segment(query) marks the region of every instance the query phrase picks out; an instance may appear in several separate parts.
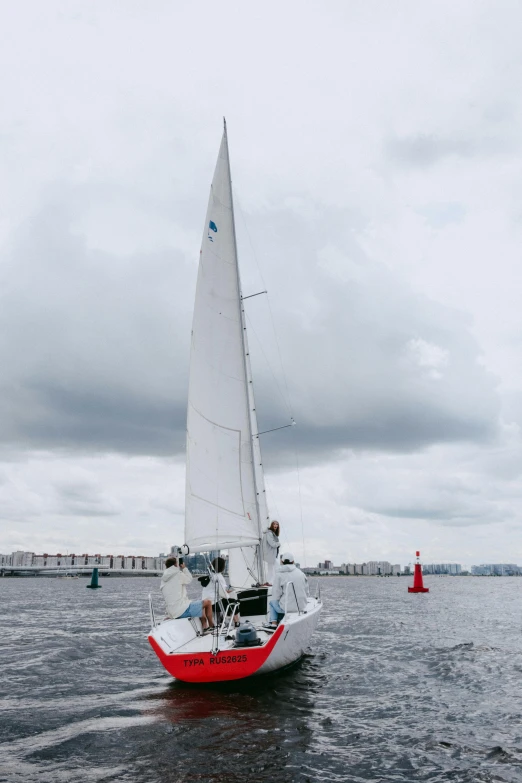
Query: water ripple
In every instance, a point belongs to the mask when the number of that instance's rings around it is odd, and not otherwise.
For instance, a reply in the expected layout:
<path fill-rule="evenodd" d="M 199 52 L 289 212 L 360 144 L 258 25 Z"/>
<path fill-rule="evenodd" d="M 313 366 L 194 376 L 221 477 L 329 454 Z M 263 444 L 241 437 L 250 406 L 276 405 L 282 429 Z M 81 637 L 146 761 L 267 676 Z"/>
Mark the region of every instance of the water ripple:
<path fill-rule="evenodd" d="M 162 669 L 147 643 L 147 593 L 158 589 L 157 579 L 110 578 L 103 581 L 103 591 L 87 591 L 84 580 L 0 579 L 3 635 L 0 640 L 1 685 L 0 690 L 0 780 L 10 783 L 34 783 L 119 781 L 136 783 L 279 782 L 417 783 L 520 783 L 522 779 L 522 634 L 520 617 L 522 579 L 432 579 L 429 595 L 407 595 L 405 579 L 332 578 L 322 581 L 325 610 L 308 655 L 292 671 L 266 678 L 211 686 L 191 686 L 173 681 Z"/>

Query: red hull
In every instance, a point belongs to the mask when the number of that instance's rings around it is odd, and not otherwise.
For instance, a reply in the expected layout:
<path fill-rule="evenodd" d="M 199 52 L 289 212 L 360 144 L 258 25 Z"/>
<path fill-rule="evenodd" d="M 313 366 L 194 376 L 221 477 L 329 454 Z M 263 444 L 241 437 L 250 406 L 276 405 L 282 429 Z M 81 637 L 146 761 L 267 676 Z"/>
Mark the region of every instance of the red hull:
<path fill-rule="evenodd" d="M 281 624 L 266 644 L 261 647 L 232 649 L 214 654 L 205 652 L 184 654 L 182 653 L 166 654 L 153 638 L 149 636 L 149 642 L 164 667 L 173 677 L 188 682 L 200 683 L 241 679 L 255 674 L 265 662 L 274 648 L 284 629 L 285 625 Z"/>

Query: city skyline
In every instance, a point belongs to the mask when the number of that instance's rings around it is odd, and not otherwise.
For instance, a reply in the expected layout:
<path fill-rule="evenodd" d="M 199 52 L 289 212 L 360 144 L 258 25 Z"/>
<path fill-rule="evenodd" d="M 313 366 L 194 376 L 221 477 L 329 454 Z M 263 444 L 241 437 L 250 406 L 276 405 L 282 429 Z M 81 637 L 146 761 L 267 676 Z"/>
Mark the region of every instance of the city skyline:
<path fill-rule="evenodd" d="M 17 551 L 47 551 L 53 554 L 60 552 L 67 554 L 75 551 L 79 554 L 95 550 L 100 553 L 116 553 L 125 555 L 134 555 L 139 549 L 131 543 L 130 546 L 113 545 L 109 546 L 102 545 L 95 548 L 86 546 L 69 547 L 59 546 L 42 546 L 32 549 L 26 549 L 22 547 L 3 547 L 3 551 L 11 553 Z M 310 545 L 306 541 L 304 548 L 301 540 L 288 543 L 282 542 L 282 548 L 291 551 L 300 552 L 306 551 L 305 555 L 299 555 L 303 564 L 312 565 L 320 561 L 320 555 L 310 550 Z M 421 551 L 421 562 L 426 564 L 434 562 L 462 563 L 464 568 L 470 568 L 472 563 L 489 562 L 487 557 L 479 557 L 474 560 L 456 556 L 450 558 L 443 552 L 437 557 L 431 557 L 428 561 Z M 409 552 L 396 552 L 395 558 L 386 553 L 379 559 L 407 564 L 415 561 L 415 551 Z M 351 562 L 367 562 L 375 559 L 375 553 L 369 552 L 370 546 L 366 546 L 366 556 L 351 556 Z M 507 562 L 512 560 L 512 553 L 502 557 L 496 558 L 496 562 Z M 142 546 L 139 552 L 146 552 L 145 556 L 156 556 L 150 554 L 151 547 Z M 171 550 L 171 545 L 166 544 L 156 549 L 167 552 Z M 323 550 L 327 553 L 322 559 L 329 559 L 329 549 L 326 541 Z M 522 561 L 522 556 L 518 559 Z"/>
<path fill-rule="evenodd" d="M 54 568 L 60 568 L 80 566 L 115 568 L 130 570 L 136 568 L 154 570 L 162 569 L 167 558 L 173 554 L 175 547 L 171 547 L 169 552 L 156 555 L 133 554 L 71 553 L 39 553 L 23 550 L 17 550 L 9 554 L 0 553 L 0 566 Z M 308 572 L 337 572 L 353 575 L 395 575 L 403 573 L 410 573 L 413 562 L 393 564 L 385 560 L 370 560 L 359 563 L 346 561 L 337 566 L 333 561 L 328 559 L 313 566 L 302 566 Z M 423 574 L 441 574 L 458 575 L 463 572 L 475 575 L 505 575 L 522 574 L 522 566 L 511 563 L 481 563 L 466 565 L 454 562 L 436 563 L 422 562 Z M 217 555 L 217 551 L 204 557 L 204 561 Z M 200 557 L 198 553 L 187 556 L 188 560 Z"/>

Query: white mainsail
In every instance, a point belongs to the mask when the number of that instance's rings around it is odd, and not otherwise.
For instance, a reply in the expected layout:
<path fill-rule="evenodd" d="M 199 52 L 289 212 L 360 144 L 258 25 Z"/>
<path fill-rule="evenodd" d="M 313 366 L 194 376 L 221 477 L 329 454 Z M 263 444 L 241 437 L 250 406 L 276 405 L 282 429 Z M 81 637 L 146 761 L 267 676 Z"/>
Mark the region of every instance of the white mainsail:
<path fill-rule="evenodd" d="M 201 249 L 192 330 L 187 430 L 185 543 L 194 552 L 245 547 L 246 560 L 253 564 L 255 559 L 251 547 L 259 546 L 261 531 L 267 520 L 265 492 L 258 439 L 252 440 L 258 431 L 253 395 L 238 268 L 227 136 L 225 127 L 211 189 Z M 241 576 L 241 582 L 252 581 L 252 576 Z"/>

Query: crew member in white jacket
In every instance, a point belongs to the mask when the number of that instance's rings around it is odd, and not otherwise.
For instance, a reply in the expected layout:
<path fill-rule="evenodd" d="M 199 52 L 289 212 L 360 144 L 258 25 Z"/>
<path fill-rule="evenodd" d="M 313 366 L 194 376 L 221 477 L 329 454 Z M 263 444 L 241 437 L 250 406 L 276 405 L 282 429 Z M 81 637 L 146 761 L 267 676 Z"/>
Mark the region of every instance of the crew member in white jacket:
<path fill-rule="evenodd" d="M 278 522 L 274 520 L 264 533 L 262 540 L 262 553 L 266 571 L 267 580 L 266 584 L 271 585 L 273 582 L 275 565 L 280 544 L 279 539 L 280 531 L 280 527 Z"/>
<path fill-rule="evenodd" d="M 210 600 L 190 601 L 187 595 L 186 585 L 192 581 L 192 575 L 182 562 L 178 565 L 178 557 L 169 557 L 165 563 L 166 569 L 163 573 L 160 586 L 167 609 L 167 617 L 171 619 L 178 619 L 196 617 L 200 617 L 203 630 L 214 627 L 212 613 L 212 604 Z"/>
<path fill-rule="evenodd" d="M 270 610 L 270 625 L 275 628 L 278 623 L 278 616 L 285 614 L 285 607 L 288 612 L 302 611 L 306 608 L 309 592 L 308 581 L 305 575 L 294 563 L 294 555 L 286 552 L 282 557 L 282 564 L 275 574 L 272 591 L 272 599 L 269 604 Z"/>

